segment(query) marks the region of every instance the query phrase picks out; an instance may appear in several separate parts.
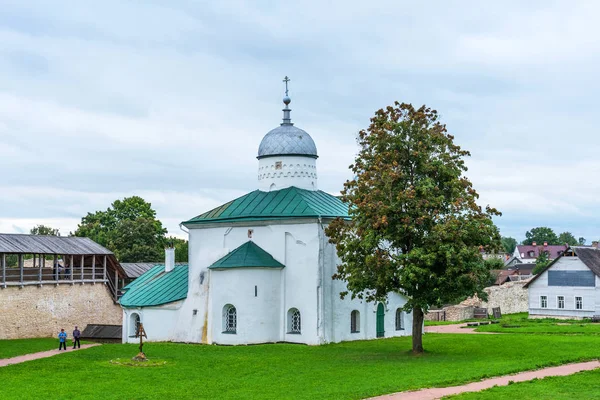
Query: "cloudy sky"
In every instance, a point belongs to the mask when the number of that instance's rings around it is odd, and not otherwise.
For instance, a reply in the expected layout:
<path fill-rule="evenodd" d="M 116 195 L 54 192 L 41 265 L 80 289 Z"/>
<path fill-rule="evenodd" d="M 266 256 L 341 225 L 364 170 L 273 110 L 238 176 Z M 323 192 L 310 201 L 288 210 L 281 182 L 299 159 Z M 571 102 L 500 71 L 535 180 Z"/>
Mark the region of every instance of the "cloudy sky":
<path fill-rule="evenodd" d="M 518 1 L 488 2 L 446 1 L 427 6 L 405 1 L 176 1 L 60 1 L 2 0 L 0 19 L 0 189 L 0 232 L 26 232 L 39 222 L 60 228 L 62 235 L 74 230 L 86 212 L 106 209 L 114 199 L 136 194 L 151 202 L 170 233 L 182 236 L 178 223 L 256 188 L 257 146 L 266 132 L 280 124 L 284 75 L 291 76 L 292 119 L 315 139 L 319 153 L 319 187 L 336 194 L 349 176 L 348 167 L 356 153 L 355 135 L 367 124 L 374 111 L 396 100 L 435 107 L 460 145 L 472 152 L 468 175 L 480 193 L 482 205 L 489 204 L 504 212 L 497 222 L 503 235 L 524 239 L 524 232 L 534 226 L 550 226 L 558 232 L 568 230 L 589 240 L 600 238 L 600 219 L 596 202 L 600 197 L 600 138 L 597 127 L 600 59 L 600 1 Z"/>

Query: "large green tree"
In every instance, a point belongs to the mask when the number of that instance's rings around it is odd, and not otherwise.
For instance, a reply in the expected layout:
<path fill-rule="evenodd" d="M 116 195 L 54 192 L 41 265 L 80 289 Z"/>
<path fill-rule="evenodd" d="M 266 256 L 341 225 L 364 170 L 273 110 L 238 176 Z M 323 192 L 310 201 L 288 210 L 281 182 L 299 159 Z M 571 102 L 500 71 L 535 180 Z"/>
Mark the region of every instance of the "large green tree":
<path fill-rule="evenodd" d="M 167 240 L 168 245 L 175 247 L 175 262 L 188 262 L 188 254 L 189 244 L 186 240 L 174 237 L 168 237 Z"/>
<path fill-rule="evenodd" d="M 345 183 L 341 195 L 342 200 L 349 204 L 350 221 L 336 219 L 329 224 L 326 233 L 335 245 L 341 261 L 334 278 L 346 281 L 348 291 L 341 294 L 373 301 L 384 301 L 390 292 L 398 292 L 408 297 L 404 311 L 413 313 L 413 353 L 423 353 L 422 330 L 424 316 L 430 305 L 451 302 L 480 291 L 489 281 L 489 270 L 481 258 L 480 245 L 487 251 L 498 251 L 500 247 L 500 235 L 491 218 L 501 213 L 490 207 L 482 209 L 477 203 L 478 194 L 463 173 L 467 170 L 463 159 L 471 154 L 454 143 L 454 138 L 438 120 L 437 112 L 424 106 L 418 109 L 409 104 L 396 104 L 377 111 L 368 128 L 359 132 L 358 139 L 360 150 L 351 169 L 355 178 Z"/>
<path fill-rule="evenodd" d="M 527 245 L 531 245 L 534 241 L 538 245 L 542 244 L 546 242 L 550 245 L 554 245 L 559 244 L 558 237 L 552 229 L 548 227 L 537 227 L 532 229 L 525 234 L 526 238 L 522 244 Z"/>
<path fill-rule="evenodd" d="M 579 244 L 579 242 L 574 236 L 572 233 L 567 231 L 562 233 L 558 236 L 558 239 L 557 244 L 565 244 L 572 245 L 574 246 Z"/>
<path fill-rule="evenodd" d="M 503 250 L 507 253 L 513 253 L 517 245 L 517 240 L 511 237 L 502 237 L 501 240 Z"/>
<path fill-rule="evenodd" d="M 123 262 L 150 262 L 162 260 L 164 257 L 165 235 L 167 231 L 156 217 L 156 213 L 150 204 L 140 197 L 134 196 L 121 200 L 117 200 L 105 211 L 99 211 L 87 214 L 82 220 L 74 234 L 76 236 L 88 237 L 114 252 L 118 259 Z"/>

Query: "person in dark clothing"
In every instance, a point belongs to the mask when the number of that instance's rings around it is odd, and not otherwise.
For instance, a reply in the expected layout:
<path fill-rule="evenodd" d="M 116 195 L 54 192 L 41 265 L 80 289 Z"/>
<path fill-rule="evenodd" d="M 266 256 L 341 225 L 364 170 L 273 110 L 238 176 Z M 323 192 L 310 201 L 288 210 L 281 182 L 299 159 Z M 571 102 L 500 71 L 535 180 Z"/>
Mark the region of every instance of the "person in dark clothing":
<path fill-rule="evenodd" d="M 63 330 L 65 329 L 61 329 L 61 331 L 58 335 L 59 341 L 59 351 L 64 348 L 65 352 L 67 349 L 66 350 L 66 345 L 67 333 Z"/>
<path fill-rule="evenodd" d="M 80 339 L 81 333 L 77 326 L 75 326 L 75 328 L 73 332 L 73 349 L 77 348 L 80 348 Z"/>

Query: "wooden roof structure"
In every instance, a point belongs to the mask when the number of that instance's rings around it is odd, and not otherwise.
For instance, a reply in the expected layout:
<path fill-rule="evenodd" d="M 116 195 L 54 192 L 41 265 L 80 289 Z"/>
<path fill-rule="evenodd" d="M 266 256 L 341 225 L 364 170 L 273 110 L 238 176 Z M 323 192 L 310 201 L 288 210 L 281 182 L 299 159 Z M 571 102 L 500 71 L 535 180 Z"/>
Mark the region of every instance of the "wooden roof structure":
<path fill-rule="evenodd" d="M 0 234 L 0 288 L 15 286 L 73 283 L 105 283 L 116 301 L 118 300 L 119 290 L 123 285 L 126 273 L 112 252 L 89 238 L 81 237 L 68 237 L 22 234 Z M 33 257 L 32 267 L 24 267 L 24 257 Z M 16 267 L 10 266 L 8 262 L 11 256 L 18 259 Z"/>

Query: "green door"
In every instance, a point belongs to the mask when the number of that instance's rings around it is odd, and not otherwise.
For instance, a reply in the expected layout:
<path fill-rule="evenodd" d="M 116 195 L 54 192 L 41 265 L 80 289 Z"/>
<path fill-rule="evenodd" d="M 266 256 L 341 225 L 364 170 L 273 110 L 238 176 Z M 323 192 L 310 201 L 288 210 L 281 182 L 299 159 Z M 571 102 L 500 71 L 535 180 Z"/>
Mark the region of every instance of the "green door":
<path fill-rule="evenodd" d="M 382 303 L 379 303 L 377 309 L 376 330 L 376 335 L 379 339 L 379 337 L 384 337 L 384 307 Z"/>

